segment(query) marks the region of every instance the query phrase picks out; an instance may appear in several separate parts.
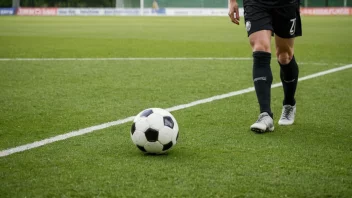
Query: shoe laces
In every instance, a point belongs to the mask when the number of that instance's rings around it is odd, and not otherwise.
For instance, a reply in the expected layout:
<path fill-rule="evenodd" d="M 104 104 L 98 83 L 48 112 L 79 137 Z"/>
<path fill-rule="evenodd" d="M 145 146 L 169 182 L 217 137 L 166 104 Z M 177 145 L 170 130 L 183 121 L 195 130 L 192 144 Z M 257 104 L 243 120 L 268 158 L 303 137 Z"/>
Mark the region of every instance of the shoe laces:
<path fill-rule="evenodd" d="M 258 120 L 256 122 L 258 123 L 262 121 L 262 119 L 263 121 L 265 117 L 270 115 L 266 114 L 260 114 Z"/>
<path fill-rule="evenodd" d="M 285 119 L 289 119 L 293 113 L 293 106 L 285 106 L 282 113 L 282 118 Z"/>

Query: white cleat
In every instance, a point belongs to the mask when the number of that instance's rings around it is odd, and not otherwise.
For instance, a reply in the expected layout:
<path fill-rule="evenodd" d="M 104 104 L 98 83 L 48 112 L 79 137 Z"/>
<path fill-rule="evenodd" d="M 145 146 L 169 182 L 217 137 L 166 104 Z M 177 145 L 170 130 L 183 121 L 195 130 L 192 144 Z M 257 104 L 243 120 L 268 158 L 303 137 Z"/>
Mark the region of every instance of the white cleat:
<path fill-rule="evenodd" d="M 267 112 L 264 112 L 260 114 L 257 121 L 253 124 L 251 125 L 250 129 L 255 132 L 259 133 L 270 132 L 274 131 L 274 127 L 273 120 Z"/>
<path fill-rule="evenodd" d="M 284 105 L 283 107 L 281 116 L 279 121 L 278 122 L 279 125 L 292 125 L 294 122 L 296 111 L 296 105 L 293 106 L 289 105 Z"/>

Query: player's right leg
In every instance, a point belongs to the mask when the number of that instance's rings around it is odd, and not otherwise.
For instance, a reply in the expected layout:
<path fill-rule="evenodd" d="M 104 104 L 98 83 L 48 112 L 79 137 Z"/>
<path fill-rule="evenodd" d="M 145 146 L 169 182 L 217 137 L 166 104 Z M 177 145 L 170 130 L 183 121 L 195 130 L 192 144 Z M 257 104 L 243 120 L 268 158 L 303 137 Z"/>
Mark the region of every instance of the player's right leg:
<path fill-rule="evenodd" d="M 272 25 L 272 18 L 269 10 L 260 6 L 258 6 L 245 6 L 244 10 L 245 14 L 245 20 L 246 28 L 248 33 L 249 39 L 253 54 L 253 80 L 256 93 L 258 101 L 260 108 L 260 114 L 257 121 L 249 128 L 253 131 L 258 132 L 274 131 L 273 116 L 270 105 L 271 99 L 271 86 L 273 78 L 270 65 L 271 59 L 271 38 L 273 29 L 271 23 Z"/>
<path fill-rule="evenodd" d="M 274 130 L 273 119 L 273 115 L 270 104 L 271 102 L 271 86 L 273 78 L 270 66 L 271 58 L 271 53 L 270 44 L 272 32 L 271 30 L 261 30 L 250 34 L 249 39 L 253 53 L 253 80 L 256 93 L 258 101 L 260 108 L 260 114 L 257 121 L 250 127 L 251 130 L 260 133 Z"/>

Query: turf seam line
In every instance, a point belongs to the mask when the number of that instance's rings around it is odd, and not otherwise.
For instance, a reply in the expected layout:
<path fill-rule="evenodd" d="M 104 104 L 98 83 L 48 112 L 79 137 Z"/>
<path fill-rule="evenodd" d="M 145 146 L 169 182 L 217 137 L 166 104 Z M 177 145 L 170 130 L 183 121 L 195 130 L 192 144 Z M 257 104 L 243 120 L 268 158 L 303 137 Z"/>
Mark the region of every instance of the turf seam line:
<path fill-rule="evenodd" d="M 21 152 L 49 144 L 55 142 L 67 139 L 73 137 L 82 135 L 93 132 L 99 130 L 133 121 L 134 117 L 135 116 L 131 116 L 126 118 L 93 126 L 86 128 L 73 131 L 63 134 L 42 140 L 20 146 L 0 151 L 0 157 L 7 156 L 16 153 Z M 252 92 L 255 90 L 253 86 L 245 89 L 211 97 L 199 100 L 186 104 L 179 105 L 172 107 L 165 109 L 171 111 L 175 111 L 214 101 L 227 98 L 246 93 Z M 352 68 L 352 64 L 339 67 L 316 73 L 306 76 L 299 78 L 298 81 L 302 81 L 318 77 L 332 73 Z M 282 82 L 278 83 L 272 84 L 272 88 L 274 88 L 282 86 Z"/>

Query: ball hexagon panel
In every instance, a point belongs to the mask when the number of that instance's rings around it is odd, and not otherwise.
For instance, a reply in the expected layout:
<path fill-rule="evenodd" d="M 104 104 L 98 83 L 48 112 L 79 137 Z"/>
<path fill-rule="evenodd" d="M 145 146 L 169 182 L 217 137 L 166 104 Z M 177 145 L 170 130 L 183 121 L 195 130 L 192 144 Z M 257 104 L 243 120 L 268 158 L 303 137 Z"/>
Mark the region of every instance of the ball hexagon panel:
<path fill-rule="evenodd" d="M 143 146 L 148 142 L 144 132 L 136 131 L 135 131 L 132 136 L 132 140 L 134 144 L 141 146 Z"/>
<path fill-rule="evenodd" d="M 163 117 L 168 116 L 166 117 L 171 117 L 173 121 L 175 124 L 176 126 L 177 124 L 176 119 L 174 117 L 170 112 L 164 109 L 158 108 L 150 108 L 154 111 L 153 112 L 163 116 Z"/>
<path fill-rule="evenodd" d="M 159 142 L 157 141 L 155 142 L 147 142 L 144 146 L 144 148 L 147 152 L 152 153 L 156 153 L 154 154 L 161 153 L 162 153 L 163 149 L 164 146 Z"/>
<path fill-rule="evenodd" d="M 147 120 L 147 118 L 142 118 L 136 122 L 135 125 L 135 131 L 137 130 L 143 132 L 145 132 L 149 127 L 150 129 L 150 126 Z"/>
<path fill-rule="evenodd" d="M 159 108 L 152 108 L 153 112 L 159 114 L 163 116 L 169 116 L 170 113 L 167 111 L 163 109 Z"/>
<path fill-rule="evenodd" d="M 141 118 L 138 114 L 137 117 L 136 115 L 133 121 L 134 123 L 138 122 Z"/>
<path fill-rule="evenodd" d="M 145 136 L 148 141 L 150 142 L 154 142 L 158 141 L 159 133 L 157 130 L 150 128 L 148 128 L 145 132 Z"/>
<path fill-rule="evenodd" d="M 170 142 L 171 141 L 172 141 L 174 130 L 166 126 L 163 127 L 163 128 L 159 130 L 159 134 L 158 141 L 163 144 L 165 145 L 166 144 Z"/>
<path fill-rule="evenodd" d="M 152 113 L 154 114 L 149 115 L 146 119 L 150 126 L 150 128 L 152 128 L 156 130 L 157 130 L 161 129 L 164 125 L 163 119 L 163 115 L 162 117 L 161 115 L 157 113 Z"/>

